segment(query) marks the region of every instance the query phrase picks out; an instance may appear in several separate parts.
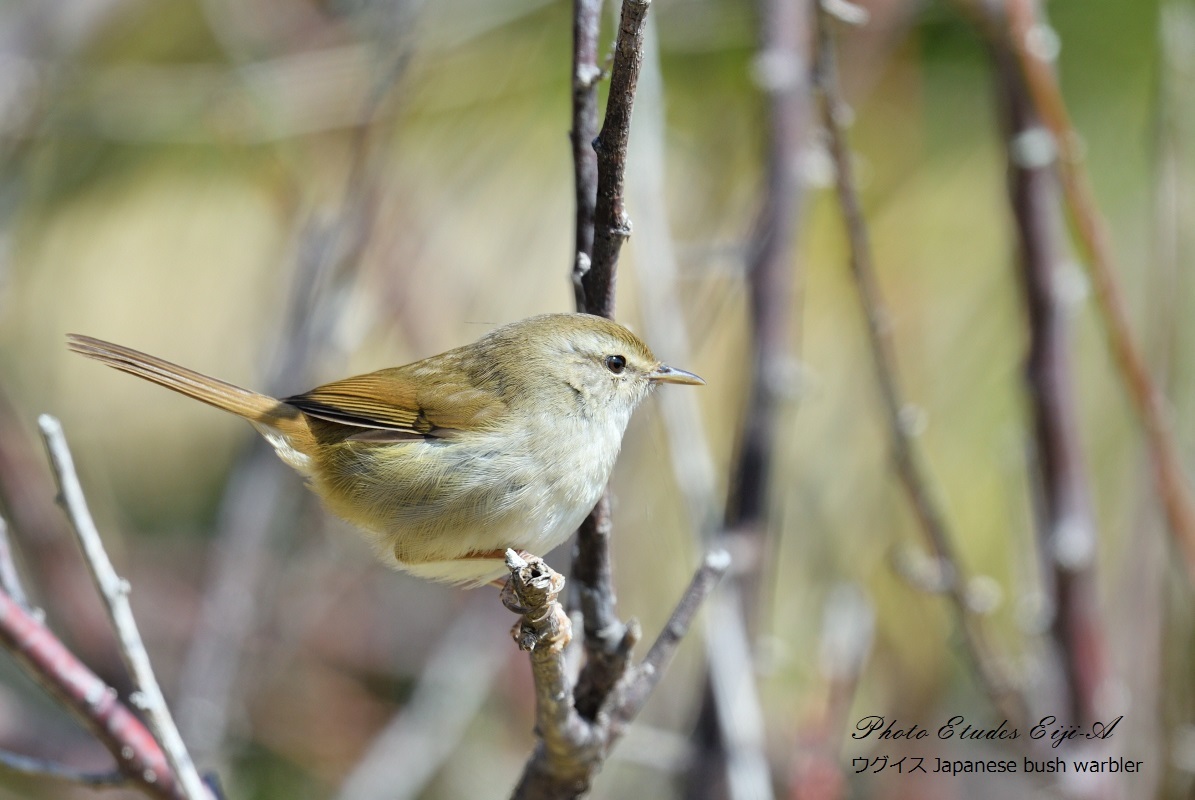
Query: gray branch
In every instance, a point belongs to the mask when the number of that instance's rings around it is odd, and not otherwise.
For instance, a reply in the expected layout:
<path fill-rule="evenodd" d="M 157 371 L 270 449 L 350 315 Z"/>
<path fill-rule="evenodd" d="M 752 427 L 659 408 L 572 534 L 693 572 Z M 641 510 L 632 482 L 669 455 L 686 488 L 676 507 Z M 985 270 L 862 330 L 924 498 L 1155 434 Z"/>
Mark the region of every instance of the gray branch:
<path fill-rule="evenodd" d="M 86 502 L 60 422 L 52 416 L 43 414 L 38 421 L 60 492 L 60 501 L 68 516 L 96 586 L 104 601 L 107 612 L 117 634 L 121 653 L 137 690 L 129 701 L 145 713 L 187 800 L 209 800 L 210 794 L 201 780 L 175 724 L 155 675 L 129 603 L 130 584 L 117 574 L 107 554 Z"/>

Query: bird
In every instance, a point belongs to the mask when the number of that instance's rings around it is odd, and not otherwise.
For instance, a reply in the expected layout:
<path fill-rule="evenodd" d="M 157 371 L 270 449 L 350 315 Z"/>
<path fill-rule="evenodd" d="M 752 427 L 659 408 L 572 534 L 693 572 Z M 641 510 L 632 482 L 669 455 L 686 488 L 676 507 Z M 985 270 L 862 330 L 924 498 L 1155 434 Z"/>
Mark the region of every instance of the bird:
<path fill-rule="evenodd" d="M 612 472 L 631 414 L 659 383 L 703 385 L 697 374 L 663 364 L 637 335 L 614 320 L 576 312 L 537 315 L 498 327 L 472 343 L 408 364 L 343 379 L 282 399 L 251 391 L 133 349 L 84 335 L 68 334 L 68 347 L 72 351 L 246 419 L 268 441 L 282 461 L 299 472 L 330 512 L 364 531 L 382 562 L 423 579 L 475 587 L 493 582 L 506 573 L 505 551 L 542 555 L 567 539 L 597 503 Z"/>

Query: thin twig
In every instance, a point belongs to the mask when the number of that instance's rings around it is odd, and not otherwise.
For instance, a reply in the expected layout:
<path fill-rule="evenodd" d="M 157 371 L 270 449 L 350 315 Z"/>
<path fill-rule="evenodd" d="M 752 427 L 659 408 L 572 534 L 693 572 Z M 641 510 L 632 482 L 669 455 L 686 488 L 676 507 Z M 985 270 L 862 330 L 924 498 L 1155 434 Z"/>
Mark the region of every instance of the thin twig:
<path fill-rule="evenodd" d="M 572 80 L 572 126 L 570 132 L 573 157 L 576 206 L 575 213 L 575 248 L 572 275 L 577 311 L 585 311 L 587 307 L 584 278 L 591 268 L 593 250 L 596 196 L 598 179 L 598 164 L 593 142 L 597 134 L 597 115 L 598 83 L 602 73 L 597 61 L 603 0 L 574 0 Z"/>
<path fill-rule="evenodd" d="M 1155 383 L 1132 331 L 1125 296 L 1120 286 L 1109 227 L 1099 209 L 1086 170 L 1080 137 L 1073 127 L 1054 67 L 1053 32 L 1041 15 L 1038 0 L 1007 0 L 1005 6 L 1012 49 L 1017 57 L 1036 111 L 1051 133 L 1058 153 L 1057 169 L 1062 190 L 1094 290 L 1114 361 L 1142 424 L 1152 458 L 1152 466 L 1169 527 L 1185 563 L 1189 579 L 1195 582 L 1195 504 L 1172 428 L 1165 397 Z"/>
<path fill-rule="evenodd" d="M 572 570 L 574 589 L 583 620 L 585 661 L 577 681 L 576 700 L 578 711 L 586 718 L 593 719 L 609 692 L 625 673 L 631 657 L 631 650 L 638 640 L 637 625 L 624 623 L 617 614 L 610 555 L 609 540 L 612 527 L 608 496 L 604 494 L 578 531 Z"/>
<path fill-rule="evenodd" d="M 55 762 L 0 750 L 0 770 L 32 778 L 62 781 L 92 788 L 103 788 L 121 786 L 129 783 L 128 776 L 116 770 L 104 772 L 92 772 L 77 770 Z"/>
<path fill-rule="evenodd" d="M 583 279 L 587 311 L 612 317 L 615 301 L 616 268 L 622 244 L 631 234 L 631 222 L 625 211 L 623 189 L 632 110 L 637 81 L 643 56 L 643 37 L 650 0 L 623 0 L 620 22 L 611 71 L 609 94 L 602 129 L 593 143 L 598 165 L 592 264 Z"/>
<path fill-rule="evenodd" d="M 60 492 L 60 501 L 66 511 L 98 590 L 101 595 L 118 638 L 121 653 L 137 690 L 129 700 L 145 713 L 174 775 L 179 781 L 183 796 L 191 800 L 209 800 L 210 794 L 202 782 L 174 722 L 158 683 L 138 629 L 129 600 L 130 584 L 118 576 L 111 563 L 90 513 L 59 420 L 43 413 L 39 418 L 39 425 Z"/>
<path fill-rule="evenodd" d="M 697 613 L 730 566 L 730 556 L 725 550 L 715 549 L 708 552 L 670 616 L 668 621 L 642 661 L 619 689 L 617 697 L 612 698 L 609 713 L 613 729 L 612 738 L 616 738 L 639 713 L 673 657 L 681 641 L 687 633 Z"/>
<path fill-rule="evenodd" d="M 0 516 L 0 590 L 4 591 L 17 603 L 27 610 L 32 610 L 17 569 L 11 546 L 7 525 L 4 518 Z"/>
<path fill-rule="evenodd" d="M 1016 227 L 1030 336 L 1026 370 L 1035 438 L 1035 460 L 1041 500 L 1037 525 L 1047 593 L 1052 597 L 1051 631 L 1061 657 L 1071 719 L 1084 723 L 1097 719 L 1097 697 L 1108 675 L 1107 651 L 1097 594 L 1095 564 L 1096 534 L 1078 428 L 1074 376 L 1070 357 L 1069 310 L 1059 290 L 1062 264 L 1052 145 L 1041 142 L 1044 134 L 1012 52 L 1003 36 L 989 39 L 1001 104 L 1009 167 L 1009 196 Z"/>
<path fill-rule="evenodd" d="M 905 420 L 905 404 L 897 376 L 891 322 L 883 304 L 873 262 L 869 236 L 859 200 L 845 128 L 846 108 L 839 92 L 830 15 L 819 7 L 817 15 L 818 46 L 815 76 L 820 90 L 823 122 L 829 134 L 829 145 L 836 172 L 836 186 L 848 242 L 850 269 L 866 321 L 866 329 L 889 432 L 895 470 L 933 554 L 948 573 L 944 593 L 950 601 L 964 646 L 979 681 L 996 708 L 1011 720 L 1024 720 L 1024 702 L 997 664 L 990 644 L 969 606 L 966 577 L 954 547 L 954 541 L 927 470 L 914 443 L 914 433 Z"/>
<path fill-rule="evenodd" d="M 11 654 L 18 664 L 95 736 L 113 756 L 121 772 L 150 795 L 165 800 L 182 800 L 186 798 L 160 746 L 148 729 L 117 697 L 117 693 L 85 665 L 38 619 L 29 613 L 4 592 L 0 592 L 0 645 Z"/>

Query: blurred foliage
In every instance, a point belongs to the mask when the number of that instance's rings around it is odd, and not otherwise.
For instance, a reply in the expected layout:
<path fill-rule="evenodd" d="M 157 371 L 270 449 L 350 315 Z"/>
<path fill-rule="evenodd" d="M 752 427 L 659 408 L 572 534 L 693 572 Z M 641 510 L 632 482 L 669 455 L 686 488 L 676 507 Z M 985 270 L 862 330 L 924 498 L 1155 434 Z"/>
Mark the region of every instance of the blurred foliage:
<path fill-rule="evenodd" d="M 226 416 L 66 354 L 62 335 L 77 331 L 128 344 L 247 386 L 260 387 L 277 342 L 306 225 L 338 215 L 371 92 L 387 91 L 369 130 L 375 224 L 343 315 L 313 372 L 322 381 L 415 359 L 476 338 L 494 324 L 571 306 L 572 185 L 568 133 L 570 5 L 538 0 L 453 0 L 438 3 L 175 0 L 20 0 L 0 10 L 0 388 L 18 410 L 19 436 L 31 442 L 38 411 L 62 417 L 103 532 L 133 586 L 152 652 L 171 690 L 198 610 L 223 483 L 254 433 Z M 1004 160 L 984 45 L 952 4 L 873 0 L 871 25 L 843 35 L 844 80 L 856 114 L 852 132 L 883 288 L 892 309 L 902 378 L 926 425 L 921 443 L 972 572 L 994 578 L 996 639 L 1031 683 L 1041 675 L 1043 605 L 1033 536 L 1021 363 L 1026 336 L 1004 187 Z M 874 646 L 850 715 L 883 714 L 930 725 L 955 713 L 983 719 L 992 713 L 960 659 L 946 608 L 893 573 L 893 551 L 921 545 L 911 514 L 889 471 L 884 431 L 826 159 L 815 137 L 802 163 L 808 189 L 795 268 L 802 274 L 793 334 L 797 391 L 784 411 L 772 503 L 779 542 L 760 651 L 770 753 L 781 777 L 825 689 L 819 658 L 823 608 L 835 586 L 859 586 L 876 613 Z M 467 608 L 497 602 L 387 573 L 337 522 L 275 542 L 265 611 L 243 660 L 245 703 L 221 777 L 237 800 L 328 798 L 408 693 L 446 621 Z M 1195 14 L 1187 0 L 1056 0 L 1048 8 L 1062 43 L 1060 72 L 1103 209 L 1110 218 L 1136 325 L 1168 380 L 1187 451 L 1194 417 L 1190 279 L 1159 261 L 1162 215 L 1177 214 L 1180 242 L 1191 243 L 1191 59 L 1167 65 L 1159 53 L 1160 5 Z M 668 217 L 683 271 L 681 292 L 696 345 L 689 367 L 709 380 L 700 400 L 724 488 L 743 402 L 745 330 L 742 255 L 760 201 L 763 103 L 751 76 L 756 40 L 751 6 L 727 0 L 657 0 L 654 9 L 665 85 Z M 1190 591 L 1172 569 L 1137 431 L 1089 302 L 1082 302 L 1073 325 L 1082 429 L 1098 521 L 1102 602 L 1120 682 L 1111 692 L 1126 727 L 1117 754 L 1147 760 L 1133 796 L 1184 796 L 1191 774 Z M 615 479 L 619 607 L 655 635 L 697 558 L 656 410 L 649 406 L 633 421 Z M 525 661 L 500 647 L 492 656 L 504 663 L 491 695 L 425 797 L 504 797 L 530 744 L 531 698 Z M 695 635 L 595 788 L 595 798 L 673 796 L 668 748 L 682 748 L 695 712 L 702 651 Z M 106 756 L 5 665 L 0 671 L 0 746 L 97 768 Z M 52 588 L 59 563 L 35 563 L 24 563 L 51 622 L 118 688 L 127 684 L 96 619 L 68 619 L 86 601 Z M 955 796 L 982 784 L 985 796 L 1023 797 L 1038 789 L 1011 779 L 913 787 L 874 779 L 853 785 L 854 797 Z M 624 322 L 653 313 L 636 299 L 633 254 L 625 253 L 619 288 Z M 1 778 L 0 798 L 84 797 L 86 793 Z M 1158 176 L 1179 169 L 1179 202 L 1160 207 Z M 868 749 L 845 741 L 846 760 Z"/>

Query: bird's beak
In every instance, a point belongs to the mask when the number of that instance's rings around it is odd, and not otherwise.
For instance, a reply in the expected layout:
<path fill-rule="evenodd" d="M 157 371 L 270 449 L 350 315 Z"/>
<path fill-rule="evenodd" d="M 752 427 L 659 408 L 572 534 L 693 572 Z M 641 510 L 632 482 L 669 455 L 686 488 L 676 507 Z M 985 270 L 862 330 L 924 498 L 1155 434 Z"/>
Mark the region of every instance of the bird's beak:
<path fill-rule="evenodd" d="M 693 385 L 704 385 L 705 381 L 693 373 L 662 364 L 646 376 L 653 382 Z"/>

